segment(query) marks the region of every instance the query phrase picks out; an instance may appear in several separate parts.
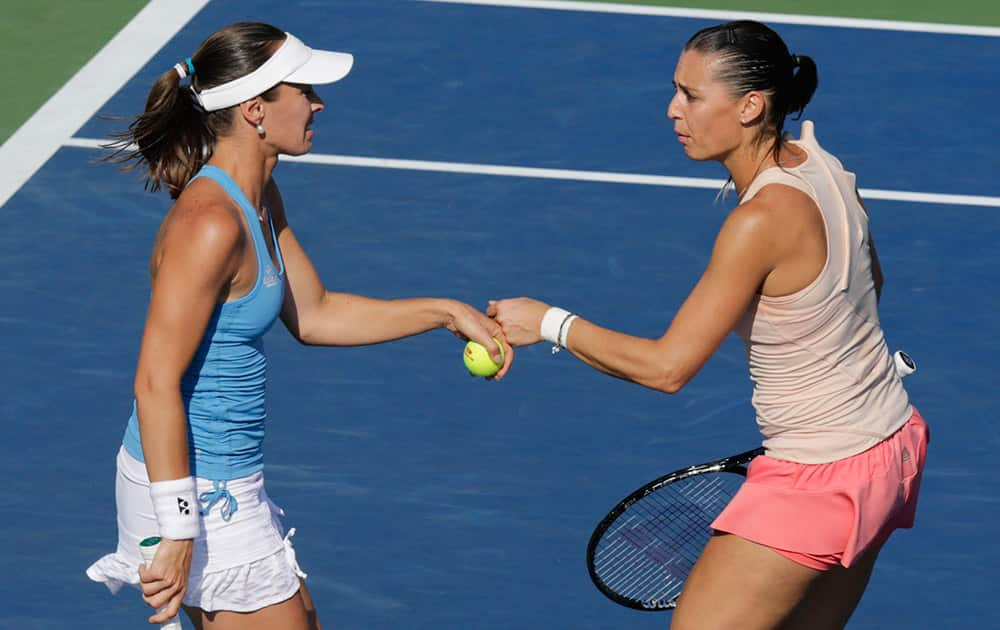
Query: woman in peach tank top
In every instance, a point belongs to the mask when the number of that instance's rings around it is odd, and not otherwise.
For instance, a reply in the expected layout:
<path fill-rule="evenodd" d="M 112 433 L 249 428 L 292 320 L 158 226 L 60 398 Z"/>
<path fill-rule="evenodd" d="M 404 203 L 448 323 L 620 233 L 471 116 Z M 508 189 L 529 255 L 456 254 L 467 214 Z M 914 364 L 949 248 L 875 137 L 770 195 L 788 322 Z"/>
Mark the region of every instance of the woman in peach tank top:
<path fill-rule="evenodd" d="M 798 142 L 783 137 L 786 116 L 803 112 L 818 84 L 816 64 L 809 57 L 791 54 L 777 33 L 758 22 L 740 21 L 707 28 L 695 34 L 683 49 L 674 74 L 675 93 L 667 111 L 686 156 L 699 161 L 718 160 L 727 170 L 740 202 L 720 228 L 708 267 L 660 339 L 644 339 L 616 332 L 534 299 L 516 298 L 491 302 L 486 312 L 501 323 L 510 344 L 526 345 L 548 340 L 601 372 L 671 394 L 679 392 L 734 329 L 745 339 L 758 422 L 766 452 L 751 463 L 746 483 L 712 526 L 715 532 L 687 580 L 671 623 L 673 630 L 843 629 L 863 594 L 880 549 L 894 529 L 912 527 L 928 438 L 927 426 L 910 403 L 887 349 L 876 309 L 883 278 L 852 173 L 820 146 L 808 120 Z"/>

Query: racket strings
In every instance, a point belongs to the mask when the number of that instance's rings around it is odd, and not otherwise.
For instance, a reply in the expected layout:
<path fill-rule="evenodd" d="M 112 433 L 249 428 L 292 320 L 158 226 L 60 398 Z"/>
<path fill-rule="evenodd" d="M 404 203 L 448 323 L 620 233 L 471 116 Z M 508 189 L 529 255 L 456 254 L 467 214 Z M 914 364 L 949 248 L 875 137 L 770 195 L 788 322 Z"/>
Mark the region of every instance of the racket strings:
<path fill-rule="evenodd" d="M 708 473 L 690 477 L 666 484 L 632 504 L 607 529 L 595 548 L 594 565 L 597 575 L 606 586 L 617 594 L 651 608 L 671 607 L 679 595 L 683 583 L 711 535 L 710 524 L 728 503 L 743 481 L 743 476 L 727 473 Z"/>

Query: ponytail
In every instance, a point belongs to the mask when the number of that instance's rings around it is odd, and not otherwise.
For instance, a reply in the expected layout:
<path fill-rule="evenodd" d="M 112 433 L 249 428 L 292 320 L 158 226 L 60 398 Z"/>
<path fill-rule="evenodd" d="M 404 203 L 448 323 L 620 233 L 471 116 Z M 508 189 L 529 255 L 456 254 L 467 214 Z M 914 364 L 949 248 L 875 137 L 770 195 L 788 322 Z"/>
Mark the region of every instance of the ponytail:
<path fill-rule="evenodd" d="M 146 170 L 145 189 L 155 192 L 165 186 L 171 198 L 177 198 L 185 185 L 205 163 L 214 145 L 215 134 L 205 121 L 205 114 L 201 111 L 187 87 L 181 84 L 181 78 L 176 70 L 172 69 L 159 76 L 148 96 L 144 112 L 133 120 L 126 131 L 112 134 L 114 141 L 105 146 L 113 151 L 105 160 L 125 164 L 122 170 L 129 172 L 143 166 Z"/>
<path fill-rule="evenodd" d="M 795 115 L 794 119 L 799 120 L 806 106 L 810 101 L 818 85 L 818 73 L 816 65 L 811 57 L 803 55 L 792 55 L 794 73 L 789 89 L 786 115 Z"/>
<path fill-rule="evenodd" d="M 166 187 L 171 198 L 176 199 L 190 180 L 212 156 L 217 138 L 228 132 L 233 123 L 235 107 L 209 112 L 202 111 L 191 91 L 207 89 L 234 80 L 255 70 L 269 58 L 277 42 L 284 40 L 285 33 L 271 25 L 259 23 L 236 23 L 219 30 L 209 36 L 192 56 L 160 76 L 149 91 L 144 112 L 133 119 L 127 130 L 111 134 L 112 141 L 104 146 L 111 152 L 102 160 L 123 165 L 122 171 L 132 171 L 141 167 L 145 170 L 145 188 L 154 192 Z M 266 100 L 274 100 L 277 86 L 260 96 Z M 190 85 L 181 81 L 190 76 Z"/>

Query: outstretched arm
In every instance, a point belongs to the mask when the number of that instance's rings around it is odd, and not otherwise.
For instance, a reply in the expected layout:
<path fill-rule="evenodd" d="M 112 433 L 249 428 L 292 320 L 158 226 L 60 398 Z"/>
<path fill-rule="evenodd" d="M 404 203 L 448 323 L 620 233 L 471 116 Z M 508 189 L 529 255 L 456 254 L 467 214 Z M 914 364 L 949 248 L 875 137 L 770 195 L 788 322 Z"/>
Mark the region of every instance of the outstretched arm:
<path fill-rule="evenodd" d="M 674 318 L 665 334 L 658 339 L 647 339 L 623 334 L 581 319 L 574 320 L 566 340 L 566 347 L 577 357 L 602 372 L 668 393 L 675 393 L 695 375 L 735 326 L 774 266 L 778 254 L 770 242 L 774 227 L 772 218 L 766 207 L 754 200 L 735 209 L 726 220 L 718 235 L 708 267 Z M 509 341 L 516 346 L 540 342 L 540 324 L 548 305 L 528 298 L 515 298 L 491 303 L 487 310 L 503 327 Z"/>
<path fill-rule="evenodd" d="M 349 346 L 375 344 L 410 336 L 437 328 L 445 328 L 462 338 L 477 341 L 486 347 L 496 361 L 500 363 L 500 352 L 492 338 L 496 337 L 504 343 L 503 331 L 498 323 L 463 302 L 444 298 L 414 298 L 385 300 L 344 293 L 327 291 L 313 265 L 289 225 L 277 186 L 272 180 L 267 191 L 267 200 L 272 213 L 286 269 L 288 289 L 281 315 L 283 323 L 297 340 L 310 345 Z M 504 365 L 495 378 L 503 377 L 509 367 L 513 352 L 506 346 Z"/>

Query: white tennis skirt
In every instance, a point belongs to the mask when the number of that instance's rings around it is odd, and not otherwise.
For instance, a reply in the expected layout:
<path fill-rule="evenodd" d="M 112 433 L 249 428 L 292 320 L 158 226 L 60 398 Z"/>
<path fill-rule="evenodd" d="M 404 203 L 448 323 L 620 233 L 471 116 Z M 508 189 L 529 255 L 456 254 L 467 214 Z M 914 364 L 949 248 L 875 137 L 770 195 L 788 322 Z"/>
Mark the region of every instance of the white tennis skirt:
<path fill-rule="evenodd" d="M 251 612 L 289 599 L 299 590 L 299 578 L 307 577 L 298 566 L 290 539 L 296 530 L 291 529 L 286 536 L 280 519 L 285 513 L 269 499 L 264 488 L 262 472 L 226 482 L 227 497 L 212 480 L 196 479 L 199 498 L 215 494 L 220 497 L 202 518 L 202 530 L 195 542 L 188 589 L 183 601 L 185 605 L 211 611 Z M 118 543 L 116 552 L 102 557 L 87 569 L 88 578 L 105 584 L 114 594 L 125 584 L 139 586 L 138 568 L 141 562 L 138 543 L 145 538 L 158 535 L 145 466 L 121 448 L 117 457 L 116 500 L 117 505 Z"/>

